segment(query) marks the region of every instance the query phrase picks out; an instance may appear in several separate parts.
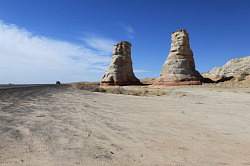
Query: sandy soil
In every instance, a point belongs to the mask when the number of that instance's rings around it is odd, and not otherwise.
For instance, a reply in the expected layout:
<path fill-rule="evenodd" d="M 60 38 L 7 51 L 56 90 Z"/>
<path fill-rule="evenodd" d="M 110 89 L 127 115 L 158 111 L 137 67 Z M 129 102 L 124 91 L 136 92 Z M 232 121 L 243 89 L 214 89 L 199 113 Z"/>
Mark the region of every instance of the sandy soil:
<path fill-rule="evenodd" d="M 31 88 L 0 90 L 0 166 L 90 166 L 94 165 L 141 166 L 228 166 L 245 166 L 250 165 L 250 89 L 227 89 L 198 87 L 173 89 L 165 96 L 146 97 L 136 96 L 95 93 L 75 89 L 51 87 Z"/>

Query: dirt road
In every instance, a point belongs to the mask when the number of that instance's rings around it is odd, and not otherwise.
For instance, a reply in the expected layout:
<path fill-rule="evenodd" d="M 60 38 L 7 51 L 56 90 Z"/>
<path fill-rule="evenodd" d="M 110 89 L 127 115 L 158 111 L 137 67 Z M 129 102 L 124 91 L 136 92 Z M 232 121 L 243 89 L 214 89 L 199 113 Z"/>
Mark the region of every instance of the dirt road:
<path fill-rule="evenodd" d="M 47 87 L 36 87 L 32 88 L 0 90 L 0 166 L 91 166 L 95 165 L 120 166 L 221 166 L 229 165 L 234 166 L 245 166 L 250 165 L 250 89 L 236 89 L 232 90 L 201 88 L 180 88 L 171 90 L 166 96 L 145 97 L 96 93 L 67 88 Z"/>

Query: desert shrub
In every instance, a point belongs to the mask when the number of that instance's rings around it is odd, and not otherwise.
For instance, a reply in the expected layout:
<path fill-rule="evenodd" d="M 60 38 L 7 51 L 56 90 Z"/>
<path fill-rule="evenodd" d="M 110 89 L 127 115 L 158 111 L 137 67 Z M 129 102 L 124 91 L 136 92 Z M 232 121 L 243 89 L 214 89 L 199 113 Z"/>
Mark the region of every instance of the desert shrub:
<path fill-rule="evenodd" d="M 117 88 L 112 88 L 108 89 L 110 88 L 106 89 L 106 92 L 114 94 L 124 94 L 125 93 L 123 89 L 119 87 Z"/>
<path fill-rule="evenodd" d="M 139 86 L 137 87 L 125 87 L 121 86 L 111 87 L 100 87 L 99 83 L 83 82 L 79 83 L 77 83 L 70 85 L 73 87 L 81 90 L 85 90 L 93 92 L 109 93 L 114 94 L 135 95 L 133 96 L 159 96 L 166 95 L 166 93 L 164 90 L 158 89 L 153 89 L 143 88 Z"/>
<path fill-rule="evenodd" d="M 127 95 L 142 96 L 159 96 L 166 95 L 166 92 L 162 90 L 156 90 L 140 89 L 127 89 L 120 87 L 116 88 L 106 88 L 104 93 L 121 94 Z"/>
<path fill-rule="evenodd" d="M 99 83 L 95 82 L 81 82 L 79 83 L 75 83 L 71 84 L 70 83 L 71 87 L 83 90 L 93 91 L 98 88 L 99 88 Z"/>
<path fill-rule="evenodd" d="M 99 87 L 95 88 L 91 91 L 94 92 L 101 92 L 105 93 L 106 91 L 106 89 Z"/>

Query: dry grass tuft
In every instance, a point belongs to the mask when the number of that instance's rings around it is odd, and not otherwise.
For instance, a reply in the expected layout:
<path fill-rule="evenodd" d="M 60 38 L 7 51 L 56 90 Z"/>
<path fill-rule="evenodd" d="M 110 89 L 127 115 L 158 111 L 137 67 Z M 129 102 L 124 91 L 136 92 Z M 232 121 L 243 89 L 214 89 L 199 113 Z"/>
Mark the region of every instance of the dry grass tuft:
<path fill-rule="evenodd" d="M 74 83 L 70 84 L 71 86 L 72 87 L 78 89 L 91 91 L 95 91 L 95 89 L 99 88 L 100 84 L 97 82 L 82 82 L 78 83 Z"/>
<path fill-rule="evenodd" d="M 168 94 L 163 90 L 159 89 L 153 89 L 139 88 L 141 87 L 135 88 L 119 87 L 108 87 L 102 88 L 104 87 L 100 87 L 96 89 L 95 88 L 94 92 L 100 92 L 104 93 L 119 94 L 129 95 L 140 96 L 160 96 Z"/>
<path fill-rule="evenodd" d="M 93 92 L 99 92 L 103 93 L 120 94 L 129 95 L 140 96 L 159 96 L 166 95 L 166 91 L 163 89 L 153 89 L 146 86 L 114 86 L 100 87 L 99 83 L 95 82 L 81 82 L 79 83 L 75 83 L 71 84 L 70 83 L 71 87 L 78 89 L 85 90 Z"/>

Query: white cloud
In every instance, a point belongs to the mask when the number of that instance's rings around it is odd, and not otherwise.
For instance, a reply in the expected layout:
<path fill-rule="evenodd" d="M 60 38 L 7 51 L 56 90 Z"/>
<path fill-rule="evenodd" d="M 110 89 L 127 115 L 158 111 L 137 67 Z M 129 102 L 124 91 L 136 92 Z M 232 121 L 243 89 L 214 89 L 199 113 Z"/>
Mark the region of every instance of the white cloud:
<path fill-rule="evenodd" d="M 83 39 L 87 44 L 75 44 L 70 42 L 52 39 L 48 37 L 35 35 L 24 29 L 20 28 L 15 25 L 10 25 L 0 21 L 0 84 L 5 83 L 54 83 L 57 79 L 64 82 L 81 81 L 90 81 L 99 80 L 110 60 L 110 56 L 106 55 L 111 55 L 113 40 L 95 37 Z"/>

